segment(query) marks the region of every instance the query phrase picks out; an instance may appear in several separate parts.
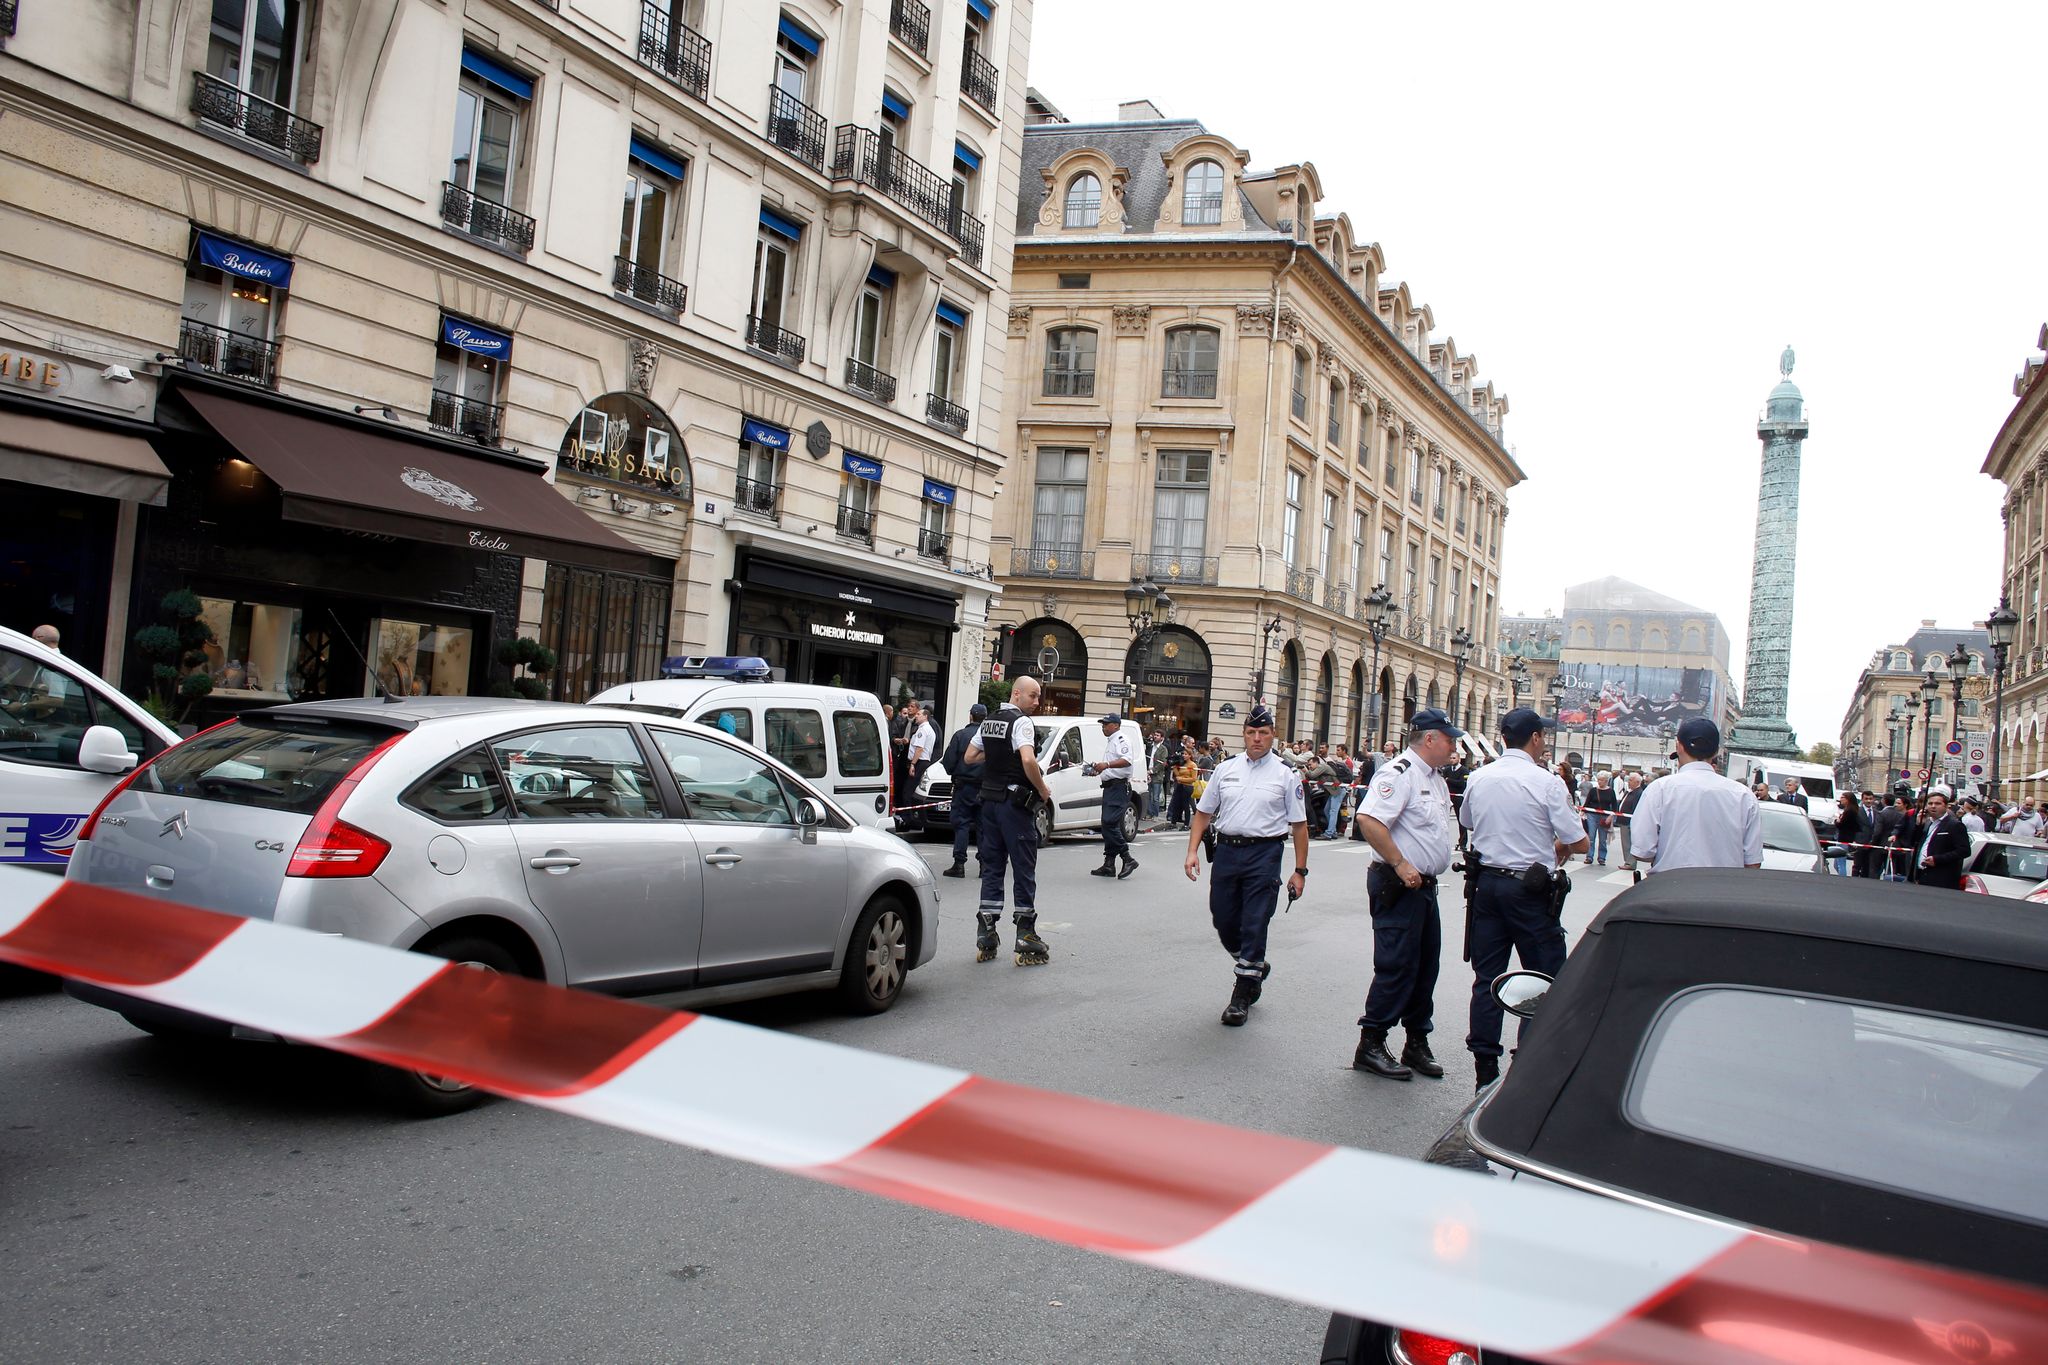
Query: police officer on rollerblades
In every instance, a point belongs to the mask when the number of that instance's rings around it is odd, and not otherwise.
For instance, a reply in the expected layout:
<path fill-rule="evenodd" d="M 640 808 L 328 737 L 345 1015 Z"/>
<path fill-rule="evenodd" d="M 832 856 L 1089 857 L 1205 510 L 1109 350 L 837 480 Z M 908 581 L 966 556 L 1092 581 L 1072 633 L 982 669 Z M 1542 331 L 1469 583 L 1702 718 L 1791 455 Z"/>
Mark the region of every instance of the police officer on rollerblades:
<path fill-rule="evenodd" d="M 993 961 L 1000 947 L 996 928 L 1004 905 L 1005 868 L 1013 872 L 1016 965 L 1042 965 L 1050 959 L 1047 947 L 1036 931 L 1035 874 L 1037 851 L 1036 804 L 1050 805 L 1050 793 L 1036 756 L 1035 733 L 1030 717 L 1039 704 L 1041 688 L 1036 678 L 1024 677 L 1015 681 L 1009 701 L 984 721 L 963 755 L 965 764 L 982 763 L 982 821 L 980 833 L 981 897 L 978 913 L 977 962 Z"/>

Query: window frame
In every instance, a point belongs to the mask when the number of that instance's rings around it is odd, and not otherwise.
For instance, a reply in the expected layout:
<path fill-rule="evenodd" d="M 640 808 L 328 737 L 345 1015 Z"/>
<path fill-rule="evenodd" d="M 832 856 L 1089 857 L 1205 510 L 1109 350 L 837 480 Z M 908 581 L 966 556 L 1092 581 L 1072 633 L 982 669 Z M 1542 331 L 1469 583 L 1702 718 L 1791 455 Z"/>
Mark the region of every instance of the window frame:
<path fill-rule="evenodd" d="M 793 241 L 763 226 L 757 230 L 756 249 L 749 303 L 749 316 L 780 331 L 795 331 L 785 325 L 796 290 L 796 273 L 801 241 Z M 780 256 L 780 295 L 775 301 L 775 316 L 771 319 L 763 307 L 764 300 L 763 285 L 771 256 Z"/>
<path fill-rule="evenodd" d="M 1282 539 L 1283 562 L 1290 568 L 1297 568 L 1300 523 L 1304 510 L 1306 476 L 1304 472 L 1290 465 L 1285 473 Z"/>
<path fill-rule="evenodd" d="M 458 81 L 455 129 L 462 128 L 462 102 L 466 97 L 474 103 L 475 111 L 471 119 L 466 156 L 458 164 L 451 145 L 448 181 L 475 199 L 517 212 L 523 180 L 519 173 L 523 160 L 523 142 L 532 101 L 524 100 L 463 70 Z M 493 201 L 478 191 L 477 182 L 484 128 L 484 111 L 499 108 L 511 118 L 502 198 Z"/>
<path fill-rule="evenodd" d="M 1210 324 L 1190 322 L 1168 328 L 1163 336 L 1165 351 L 1160 393 L 1162 401 L 1218 402 L 1220 386 L 1222 338 L 1220 329 Z M 1205 369 L 1194 362 L 1201 361 L 1204 340 L 1212 353 L 1210 363 Z"/>
<path fill-rule="evenodd" d="M 1102 192 L 1101 177 L 1092 170 L 1081 170 L 1069 178 L 1064 188 L 1062 198 L 1062 224 L 1064 228 L 1083 230 L 1099 227 L 1101 222 Z M 1077 195 L 1085 181 L 1092 185 L 1092 194 Z"/>
<path fill-rule="evenodd" d="M 669 274 L 676 227 L 681 220 L 680 205 L 683 183 L 629 155 L 626 179 L 630 207 L 622 206 L 621 246 L 632 250 L 621 250 L 618 255 L 637 268 L 664 275 Z M 647 194 L 631 194 L 634 185 L 655 189 L 661 197 L 661 221 L 658 227 L 656 260 L 650 264 L 639 256 L 644 232 Z M 632 220 L 630 232 L 623 218 L 630 213 Z"/>
<path fill-rule="evenodd" d="M 1214 226 L 1222 223 L 1224 197 L 1227 192 L 1227 177 L 1220 162 L 1211 157 L 1201 157 L 1190 163 L 1184 175 L 1183 182 L 1181 224 L 1185 226 Z M 1213 190 L 1196 190 L 1197 177 L 1205 168 L 1215 171 L 1215 186 Z"/>
<path fill-rule="evenodd" d="M 1067 325 L 1047 329 L 1045 356 L 1042 370 L 1041 397 L 1064 399 L 1094 399 L 1099 352 L 1099 329 L 1083 325 Z M 1082 356 L 1082 348 L 1062 345 L 1062 338 L 1070 341 L 1086 337 L 1085 357 L 1087 364 L 1085 370 L 1076 363 Z M 1070 361 L 1064 365 L 1056 363 L 1062 359 Z"/>
<path fill-rule="evenodd" d="M 273 99 L 258 92 L 251 84 L 255 63 L 255 30 L 261 5 L 255 0 L 245 3 L 241 32 L 237 37 L 236 73 L 231 82 L 238 91 L 295 112 L 305 65 L 309 6 L 301 0 L 286 0 L 292 34 L 292 51 L 279 54 L 282 81 L 287 87 L 284 99 Z M 204 70 L 221 81 L 230 79 L 212 70 L 213 44 L 221 36 L 217 32 L 216 5 L 209 5 L 208 44 Z"/>
<path fill-rule="evenodd" d="M 1293 354 L 1291 380 L 1290 412 L 1293 419 L 1306 425 L 1308 421 L 1309 402 L 1308 389 L 1308 377 L 1311 361 L 1306 348 L 1296 347 Z"/>
<path fill-rule="evenodd" d="M 1079 446 L 1041 445 L 1034 450 L 1031 548 L 1079 553 L 1086 542 L 1086 506 L 1089 483 L 1089 448 Z M 1039 535 L 1039 527 L 1049 517 L 1062 528 L 1071 521 L 1076 528 L 1072 541 L 1062 538 L 1046 540 Z M 1045 475 L 1047 456 L 1058 456 L 1061 466 L 1058 477 L 1049 480 Z M 1061 505 L 1050 512 L 1045 507 L 1050 493 Z M 1076 478 L 1067 473 L 1077 459 L 1081 475 Z M 1067 509 L 1070 501 L 1075 510 Z"/>

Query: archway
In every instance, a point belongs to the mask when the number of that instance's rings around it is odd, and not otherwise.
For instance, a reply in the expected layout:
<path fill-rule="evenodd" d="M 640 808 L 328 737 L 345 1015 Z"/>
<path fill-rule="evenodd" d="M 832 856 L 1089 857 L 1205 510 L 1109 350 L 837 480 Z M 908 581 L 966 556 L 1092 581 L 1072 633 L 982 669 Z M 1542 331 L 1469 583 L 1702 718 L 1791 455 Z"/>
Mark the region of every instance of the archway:
<path fill-rule="evenodd" d="M 1404 730 L 1413 717 L 1418 708 L 1418 682 L 1416 676 L 1411 674 L 1404 685 L 1403 694 L 1403 724 Z"/>
<path fill-rule="evenodd" d="M 1315 738 L 1318 743 L 1328 744 L 1332 737 L 1332 723 L 1335 687 L 1335 663 L 1333 654 L 1326 652 L 1322 658 L 1319 670 L 1317 712 Z"/>
<path fill-rule="evenodd" d="M 1047 617 L 1025 623 L 1011 634 L 1005 673 L 1011 680 L 1028 675 L 1038 678 L 1045 687 L 1038 716 L 1072 716 L 1084 714 L 1088 665 L 1086 647 L 1078 632 L 1064 621 Z"/>
<path fill-rule="evenodd" d="M 1125 669 L 1136 690 L 1129 712 L 1146 733 L 1156 728 L 1168 734 L 1177 728 L 1199 740 L 1206 740 L 1211 680 L 1211 654 L 1201 637 L 1186 627 L 1170 625 L 1157 629 L 1141 652 L 1135 643 L 1127 653 Z"/>
<path fill-rule="evenodd" d="M 1437 682 L 1433 680 L 1428 688 L 1426 704 L 1429 709 L 1441 709 L 1439 686 Z"/>
<path fill-rule="evenodd" d="M 1367 689 L 1364 664 L 1362 660 L 1354 663 L 1350 673 L 1350 698 L 1351 704 L 1348 742 L 1354 755 L 1360 752 L 1367 732 L 1365 726 Z"/>
<path fill-rule="evenodd" d="M 1301 666 L 1300 653 L 1296 642 L 1290 640 L 1283 649 L 1280 682 L 1277 694 L 1279 706 L 1277 737 L 1282 742 L 1291 741 L 1295 736 Z"/>
<path fill-rule="evenodd" d="M 1394 675 L 1390 665 L 1382 668 L 1375 700 L 1375 712 L 1373 728 L 1376 733 L 1372 743 L 1376 748 L 1384 745 L 1388 738 L 1395 693 Z"/>

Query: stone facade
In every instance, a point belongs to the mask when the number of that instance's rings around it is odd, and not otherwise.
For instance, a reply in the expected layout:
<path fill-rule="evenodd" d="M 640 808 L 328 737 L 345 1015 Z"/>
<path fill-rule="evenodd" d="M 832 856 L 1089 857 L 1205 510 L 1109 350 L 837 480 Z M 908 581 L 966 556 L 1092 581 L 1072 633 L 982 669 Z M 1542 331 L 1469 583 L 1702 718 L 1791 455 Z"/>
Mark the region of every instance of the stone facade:
<path fill-rule="evenodd" d="M 1861 673 L 1843 719 L 1838 746 L 1838 780 L 1853 783 L 1858 790 L 1886 791 L 1901 779 L 1919 787 L 1922 773 L 1931 769 L 1938 779 L 1950 762 L 1943 747 L 1957 736 L 1991 730 L 1991 655 L 1987 631 L 1981 623 L 1967 628 L 1947 628 L 1925 619 L 1908 639 L 1878 647 Z M 1970 672 L 1964 681 L 1959 724 L 1948 658 L 1959 643 L 1970 658 Z M 1930 665 L 1937 671 L 1939 686 L 1929 705 L 1922 683 Z M 2009 765 L 2018 755 L 2009 747 L 2007 777 L 2019 775 Z M 1988 773 L 1973 780 L 1976 786 L 1985 787 Z M 1958 767 L 1968 769 L 1967 753 Z"/>
<path fill-rule="evenodd" d="M 2043 580 L 2048 577 L 2048 382 L 2041 377 L 2048 368 L 2048 325 L 2036 337 L 2041 354 L 2028 357 L 2012 385 L 2016 402 L 1989 449 L 1981 471 L 2003 484 L 2004 552 L 2000 591 L 2019 619 L 2016 638 L 2008 653 L 2001 747 L 2002 795 L 2048 797 L 2048 780 L 2021 780 L 2048 769 L 2048 622 L 2043 615 Z"/>

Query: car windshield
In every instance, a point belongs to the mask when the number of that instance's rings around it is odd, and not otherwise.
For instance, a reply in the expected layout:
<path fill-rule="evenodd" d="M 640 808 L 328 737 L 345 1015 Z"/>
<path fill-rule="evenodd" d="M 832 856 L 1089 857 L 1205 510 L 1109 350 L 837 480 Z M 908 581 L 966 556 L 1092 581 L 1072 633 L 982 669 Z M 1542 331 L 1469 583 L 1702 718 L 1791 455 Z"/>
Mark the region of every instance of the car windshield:
<path fill-rule="evenodd" d="M 1816 853 L 1819 847 L 1813 827 L 1806 813 L 1795 806 L 1780 804 L 1760 804 L 1761 832 L 1765 849 L 1796 853 Z"/>
<path fill-rule="evenodd" d="M 2035 882 L 2048 879 L 2048 849 L 2034 846 L 1991 842 L 1980 849 L 1974 870 L 1983 875 L 2011 878 Z"/>
<path fill-rule="evenodd" d="M 144 771 L 137 785 L 143 790 L 307 815 L 315 811 L 335 785 L 379 744 L 392 736 L 390 731 L 364 727 L 268 720 L 260 722 L 243 720 L 209 730 L 169 750 Z"/>
<path fill-rule="evenodd" d="M 2048 1225 L 2048 1064 L 2048 1036 L 1978 1021 L 1770 991 L 1717 987 L 1685 992 L 1664 1007 L 1636 1064 L 1623 1110 L 1638 1127 L 1765 1161 Z"/>

